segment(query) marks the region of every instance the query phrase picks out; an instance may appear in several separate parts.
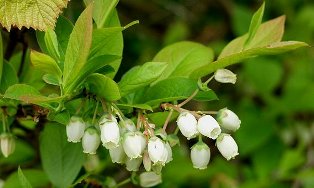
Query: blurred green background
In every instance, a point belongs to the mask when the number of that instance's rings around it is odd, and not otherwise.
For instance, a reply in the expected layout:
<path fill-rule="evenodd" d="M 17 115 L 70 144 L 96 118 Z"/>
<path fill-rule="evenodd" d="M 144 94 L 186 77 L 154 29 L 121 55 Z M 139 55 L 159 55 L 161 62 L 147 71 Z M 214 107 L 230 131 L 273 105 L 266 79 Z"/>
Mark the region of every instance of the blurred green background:
<path fill-rule="evenodd" d="M 211 162 L 206 170 L 200 171 L 193 168 L 189 156 L 189 147 L 193 146 L 193 141 L 188 142 L 182 137 L 181 147 L 175 146 L 174 151 L 174 160 L 166 166 L 163 172 L 163 183 L 157 187 L 216 187 L 272 187 L 276 188 L 285 187 L 314 187 L 314 48 L 304 48 L 293 52 L 281 55 L 259 57 L 229 68 L 239 76 L 236 85 L 226 84 L 210 83 L 210 87 L 216 92 L 220 100 L 208 103 L 190 103 L 189 109 L 217 110 L 226 107 L 237 113 L 242 122 L 241 127 L 234 135 L 235 139 L 238 144 L 240 155 L 234 160 L 227 162 L 219 153 L 210 140 L 205 140 L 211 147 Z M 134 20 L 139 20 L 140 24 L 127 29 L 124 33 L 124 55 L 121 68 L 115 80 L 119 80 L 122 74 L 132 66 L 150 61 L 161 48 L 169 44 L 184 40 L 196 41 L 213 48 L 217 56 L 228 42 L 234 38 L 247 32 L 251 17 L 261 4 L 262 1 L 242 0 L 121 0 L 117 7 L 122 26 Z M 284 40 L 298 40 L 313 45 L 314 39 L 314 2 L 310 0 L 278 0 L 266 2 L 264 21 L 283 15 L 287 16 Z M 0 157 L 0 166 L 9 168 L 18 161 L 31 166 L 40 164 L 30 164 L 35 155 L 33 150 L 25 143 L 20 142 L 17 147 L 17 152 L 13 158 L 5 159 Z M 70 1 L 69 5 L 64 14 L 74 21 L 84 8 L 81 1 Z M 109 164 L 108 168 L 103 171 L 103 175 L 111 175 L 118 180 L 129 175 L 123 168 L 117 165 Z M 27 31 L 31 40 L 34 40 L 34 31 Z M 38 176 L 43 175 L 41 180 L 45 181 L 44 175 L 38 172 Z M 2 174 L 3 178 L 8 178 L 9 174 Z M 126 187 L 135 187 L 129 183 Z"/>

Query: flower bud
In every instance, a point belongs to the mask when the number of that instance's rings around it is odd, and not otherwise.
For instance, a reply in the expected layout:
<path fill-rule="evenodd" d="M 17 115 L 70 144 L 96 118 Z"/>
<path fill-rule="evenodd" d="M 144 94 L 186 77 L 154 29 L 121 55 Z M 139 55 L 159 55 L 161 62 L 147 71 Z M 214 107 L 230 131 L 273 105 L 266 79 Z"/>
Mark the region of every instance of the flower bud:
<path fill-rule="evenodd" d="M 82 137 L 83 137 L 85 128 L 86 128 L 86 125 L 82 118 L 76 116 L 72 116 L 70 120 L 70 121 L 66 127 L 66 131 L 68 142 L 72 142 L 75 143 L 80 142 Z"/>
<path fill-rule="evenodd" d="M 218 123 L 212 116 L 209 115 L 205 115 L 200 118 L 199 119 L 197 125 L 198 131 L 203 135 L 208 137 L 212 139 L 216 139 L 221 132 L 221 129 Z"/>
<path fill-rule="evenodd" d="M 181 132 L 188 140 L 195 137 L 198 133 L 197 126 L 197 121 L 196 119 L 191 113 L 187 112 L 182 112 L 179 116 L 177 120 L 177 124 Z"/>
<path fill-rule="evenodd" d="M 146 146 L 146 140 L 142 132 L 129 132 L 125 134 L 123 140 L 123 148 L 127 156 L 132 159 L 140 157 L 142 157 L 143 152 Z"/>
<path fill-rule="evenodd" d="M 130 131 L 133 132 L 135 132 L 137 130 L 135 125 L 133 121 L 130 119 L 125 118 L 124 120 L 119 122 L 119 124 L 121 128 L 121 133 L 123 134 Z"/>
<path fill-rule="evenodd" d="M 126 159 L 126 155 L 123 149 L 122 145 L 119 145 L 119 146 L 115 148 L 109 149 L 109 152 L 111 159 L 113 163 L 124 163 Z"/>
<path fill-rule="evenodd" d="M 148 152 L 149 151 L 145 150 L 143 156 L 143 164 L 146 171 L 151 171 L 152 163 L 151 158 L 150 160 Z"/>
<path fill-rule="evenodd" d="M 231 131 L 235 131 L 240 128 L 241 121 L 235 113 L 230 110 L 226 108 L 222 108 L 224 109 L 219 110 L 217 116 L 217 120 L 221 126 L 222 127 L 226 129 Z"/>
<path fill-rule="evenodd" d="M 172 150 L 169 143 L 167 142 L 166 141 L 165 146 L 167 150 L 167 155 L 168 153 L 166 163 L 168 163 L 173 160 L 172 155 Z"/>
<path fill-rule="evenodd" d="M 97 150 L 100 144 L 100 138 L 98 133 L 96 129 L 92 127 L 90 127 L 86 129 L 82 139 L 83 152 L 85 153 L 92 154 L 96 154 L 96 150 Z"/>
<path fill-rule="evenodd" d="M 87 172 L 91 172 L 96 170 L 100 165 L 100 160 L 98 155 L 87 155 L 84 165 L 84 167 Z"/>
<path fill-rule="evenodd" d="M 2 155 L 3 153 L 4 157 L 7 157 L 13 153 L 14 153 L 15 149 L 15 140 L 13 135 L 8 133 L 4 133 L 0 135 L 0 140 Z"/>
<path fill-rule="evenodd" d="M 238 147 L 234 139 L 228 134 L 221 134 L 217 139 L 216 144 L 218 149 L 223 156 L 224 157 L 228 160 L 232 159 L 233 158 L 239 154 L 238 151 Z"/>
<path fill-rule="evenodd" d="M 134 159 L 127 158 L 125 163 L 126 165 L 126 169 L 129 171 L 138 171 L 140 166 L 142 163 L 142 157 L 138 157 L 140 158 L 132 158 Z"/>
<path fill-rule="evenodd" d="M 157 185 L 161 183 L 162 183 L 162 179 L 160 173 L 159 175 L 153 172 L 144 172 L 140 174 L 139 178 L 140 182 L 140 186 L 143 187 L 152 187 Z"/>
<path fill-rule="evenodd" d="M 111 114 L 106 113 L 103 115 L 102 116 L 99 121 L 99 126 L 103 126 L 101 125 L 108 121 L 112 121 L 117 122 L 117 120 L 115 116 Z"/>
<path fill-rule="evenodd" d="M 192 146 L 191 153 L 191 158 L 193 165 L 194 168 L 201 169 L 206 169 L 208 164 L 210 160 L 210 148 L 203 142 L 201 141 Z"/>
<path fill-rule="evenodd" d="M 149 139 L 148 144 L 148 153 L 150 158 L 153 163 L 154 164 L 159 163 L 163 165 L 166 163 L 168 155 L 168 152 L 164 142 L 159 138 L 157 137 L 153 137 Z"/>
<path fill-rule="evenodd" d="M 179 145 L 180 145 L 180 141 L 177 135 L 175 134 L 171 134 L 166 137 L 168 138 L 166 138 L 170 145 L 172 147 L 178 144 Z"/>
<path fill-rule="evenodd" d="M 215 73 L 214 77 L 217 82 L 224 83 L 230 83 L 235 84 L 236 82 L 236 78 L 237 80 L 236 74 L 234 74 L 234 73 L 227 69 L 218 69 Z"/>
<path fill-rule="evenodd" d="M 102 143 L 105 148 L 110 149 L 117 147 L 118 147 L 120 139 L 120 132 L 119 127 L 116 121 L 114 121 L 108 120 L 102 124 L 100 128 L 101 130 L 101 139 Z"/>

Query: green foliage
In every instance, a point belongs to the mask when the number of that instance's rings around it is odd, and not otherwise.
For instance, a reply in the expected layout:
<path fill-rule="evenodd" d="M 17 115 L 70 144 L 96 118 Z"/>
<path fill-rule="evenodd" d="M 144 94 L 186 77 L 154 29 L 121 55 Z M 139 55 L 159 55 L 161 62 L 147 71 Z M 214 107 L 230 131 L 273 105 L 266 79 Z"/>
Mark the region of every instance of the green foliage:
<path fill-rule="evenodd" d="M 22 187 L 26 187 L 26 185 L 36 188 L 44 187 L 49 185 L 49 181 L 45 173 L 41 170 L 38 170 L 32 169 L 30 170 L 23 170 L 23 172 L 25 179 L 29 182 L 27 183 L 23 181 L 23 184 L 20 183 L 22 183 L 20 178 L 21 174 L 19 171 L 11 174 L 5 183 L 4 188 L 11 188 Z"/>
<path fill-rule="evenodd" d="M 65 131 L 64 126 L 54 123 L 46 124 L 45 128 L 40 137 L 40 154 L 42 161 L 43 168 L 47 175 L 49 179 L 55 186 L 60 187 L 68 187 L 74 181 L 78 174 L 81 168 L 84 161 L 84 156 L 80 144 L 74 144 L 67 142 L 67 139 Z"/>
<path fill-rule="evenodd" d="M 21 186 L 21 187 L 26 188 L 32 188 L 32 186 L 23 173 L 20 167 L 18 169 L 18 175 Z"/>

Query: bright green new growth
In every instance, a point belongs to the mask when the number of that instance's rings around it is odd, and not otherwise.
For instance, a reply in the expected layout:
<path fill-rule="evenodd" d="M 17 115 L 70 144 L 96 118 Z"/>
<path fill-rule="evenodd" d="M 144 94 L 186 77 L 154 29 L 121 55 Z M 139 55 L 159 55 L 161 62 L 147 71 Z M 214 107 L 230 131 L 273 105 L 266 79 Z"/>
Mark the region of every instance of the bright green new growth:
<path fill-rule="evenodd" d="M 12 26 L 17 26 L 20 30 L 24 25 L 27 29 L 31 27 L 35 29 L 45 31 L 50 28 L 53 29 L 56 21 L 63 8 L 67 7 L 68 0 L 24 0 L 20 1 L 16 0 L 0 0 L 0 22 L 6 29 L 10 30 Z"/>

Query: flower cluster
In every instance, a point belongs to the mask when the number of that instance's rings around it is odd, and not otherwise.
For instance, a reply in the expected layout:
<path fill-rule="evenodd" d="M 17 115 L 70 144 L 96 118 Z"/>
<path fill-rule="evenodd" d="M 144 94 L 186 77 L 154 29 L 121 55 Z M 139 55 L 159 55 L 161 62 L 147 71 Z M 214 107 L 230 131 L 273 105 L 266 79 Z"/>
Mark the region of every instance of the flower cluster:
<path fill-rule="evenodd" d="M 203 169 L 207 168 L 210 158 L 210 148 L 201 140 L 202 136 L 204 136 L 214 140 L 216 140 L 216 145 L 221 154 L 228 160 L 233 158 L 238 155 L 238 147 L 234 139 L 229 135 L 231 134 L 222 133 L 222 131 L 229 132 L 233 132 L 239 129 L 241 122 L 236 114 L 228 109 L 225 108 L 218 111 L 217 116 L 217 120 L 210 115 L 204 115 L 198 118 L 198 121 L 196 118 L 191 112 L 187 111 L 181 112 L 177 120 L 177 124 L 181 132 L 188 140 L 199 136 L 199 140 L 191 149 L 191 158 L 194 168 Z"/>
<path fill-rule="evenodd" d="M 158 175 L 164 165 L 172 160 L 172 151 L 166 135 L 164 134 L 155 135 L 154 124 L 149 124 L 145 118 L 143 123 L 151 129 L 150 133 L 145 127 L 145 131 L 142 132 L 137 128 L 132 120 L 125 118 L 120 118 L 119 123 L 115 116 L 107 114 L 104 114 L 98 122 L 98 126 L 88 125 L 81 118 L 74 116 L 71 119 L 69 123 L 66 127 L 66 130 L 68 141 L 76 143 L 82 141 L 83 151 L 84 153 L 95 154 L 100 144 L 100 143 L 108 150 L 113 163 L 125 164 L 127 170 L 132 171 L 138 171 L 142 163 L 146 171 L 152 171 Z"/>

